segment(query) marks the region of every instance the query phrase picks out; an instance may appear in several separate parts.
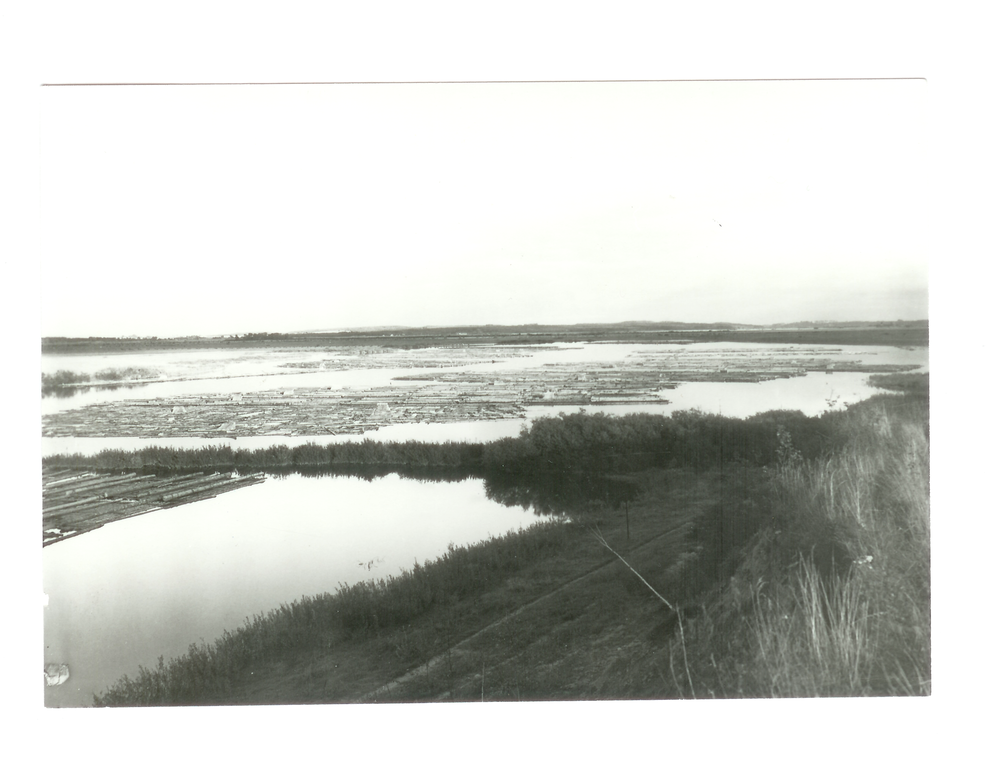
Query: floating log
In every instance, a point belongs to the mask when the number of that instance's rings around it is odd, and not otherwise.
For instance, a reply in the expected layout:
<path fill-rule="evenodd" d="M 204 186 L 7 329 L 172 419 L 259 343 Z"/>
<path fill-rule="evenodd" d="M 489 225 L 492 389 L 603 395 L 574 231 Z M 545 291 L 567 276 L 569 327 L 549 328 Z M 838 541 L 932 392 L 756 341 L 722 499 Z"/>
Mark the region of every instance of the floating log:
<path fill-rule="evenodd" d="M 753 383 L 801 376 L 811 372 L 877 373 L 917 369 L 916 365 L 865 365 L 859 360 L 845 360 L 839 350 L 794 347 L 683 349 L 674 346 L 637 352 L 619 362 L 549 364 L 514 370 L 483 366 L 472 369 L 426 372 L 427 367 L 445 368 L 502 357 L 496 347 L 484 347 L 481 355 L 464 357 L 457 364 L 454 350 L 443 351 L 410 375 L 401 370 L 389 387 L 352 389 L 308 388 L 180 396 L 157 400 L 132 400 L 95 404 L 43 416 L 43 435 L 54 437 L 200 437 L 209 439 L 280 435 L 314 436 L 365 433 L 391 424 L 419 422 L 440 423 L 521 418 L 527 405 L 664 404 L 661 393 L 688 382 Z M 398 353 L 385 360 L 385 368 L 401 368 Z"/>
<path fill-rule="evenodd" d="M 66 496 L 75 494 L 82 491 L 92 492 L 95 490 L 106 489 L 112 486 L 119 486 L 123 483 L 139 482 L 152 479 L 151 475 L 140 477 L 134 474 L 116 477 L 105 475 L 103 479 L 83 484 L 74 484 L 52 490 L 46 489 L 46 497 L 53 498 Z"/>
<path fill-rule="evenodd" d="M 60 490 L 82 485 L 86 485 L 106 477 L 107 475 L 100 475 L 90 473 L 74 478 L 61 480 L 56 483 L 43 483 L 46 488 L 53 490 Z"/>
<path fill-rule="evenodd" d="M 85 533 L 114 521 L 210 498 L 217 495 L 265 481 L 262 475 L 235 477 L 228 473 L 206 474 L 202 472 L 168 477 L 125 475 L 96 475 L 92 472 L 84 472 L 72 495 L 50 493 L 47 483 L 43 482 L 43 546 Z"/>

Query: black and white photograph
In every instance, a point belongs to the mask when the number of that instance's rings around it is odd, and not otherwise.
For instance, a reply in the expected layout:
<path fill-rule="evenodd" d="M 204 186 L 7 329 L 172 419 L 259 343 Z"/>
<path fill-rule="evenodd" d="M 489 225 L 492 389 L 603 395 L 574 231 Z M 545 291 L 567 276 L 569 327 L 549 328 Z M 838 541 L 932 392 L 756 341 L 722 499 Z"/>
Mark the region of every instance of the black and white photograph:
<path fill-rule="evenodd" d="M 41 312 L 41 571 L 44 594 L 44 704 L 45 708 L 352 705 L 926 697 L 932 694 L 930 467 L 929 254 L 926 191 L 928 83 L 919 77 L 821 79 L 50 84 L 39 97 Z"/>

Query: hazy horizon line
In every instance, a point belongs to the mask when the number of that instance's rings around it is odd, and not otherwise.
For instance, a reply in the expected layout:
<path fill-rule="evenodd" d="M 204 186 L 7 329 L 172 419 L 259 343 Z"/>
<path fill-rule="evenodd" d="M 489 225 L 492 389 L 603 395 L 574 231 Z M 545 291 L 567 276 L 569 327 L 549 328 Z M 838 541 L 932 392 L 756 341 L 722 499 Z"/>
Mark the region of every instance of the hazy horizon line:
<path fill-rule="evenodd" d="M 274 331 L 223 332 L 207 334 L 175 334 L 167 335 L 149 334 L 81 335 L 59 335 L 41 336 L 42 340 L 59 339 L 181 339 L 190 338 L 207 339 L 237 336 L 323 334 L 334 333 L 356 333 L 380 331 L 406 331 L 475 328 L 522 328 L 527 327 L 566 328 L 581 327 L 652 326 L 688 327 L 692 330 L 710 330 L 716 328 L 759 329 L 788 328 L 808 326 L 854 326 L 868 324 L 930 323 L 928 318 L 834 320 L 806 320 L 760 324 L 730 321 L 629 320 L 606 322 L 544 323 L 462 323 L 407 325 L 397 324 L 370 326 L 354 326 Z"/>

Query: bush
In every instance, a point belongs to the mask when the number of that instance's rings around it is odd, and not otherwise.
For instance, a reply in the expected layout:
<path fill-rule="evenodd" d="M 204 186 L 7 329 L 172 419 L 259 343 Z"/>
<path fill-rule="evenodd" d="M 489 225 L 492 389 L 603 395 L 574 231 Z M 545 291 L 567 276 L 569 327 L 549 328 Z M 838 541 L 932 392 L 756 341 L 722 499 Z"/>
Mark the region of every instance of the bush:
<path fill-rule="evenodd" d="M 70 396 L 75 393 L 73 386 L 90 382 L 91 378 L 89 374 L 72 372 L 67 370 L 59 370 L 52 374 L 41 373 L 42 397 L 53 395 L 60 396 Z"/>
<path fill-rule="evenodd" d="M 95 373 L 95 378 L 101 381 L 106 381 L 111 382 L 122 381 L 143 380 L 155 378 L 159 376 L 159 372 L 154 369 L 139 367 L 126 367 L 122 368 L 107 368 Z"/>

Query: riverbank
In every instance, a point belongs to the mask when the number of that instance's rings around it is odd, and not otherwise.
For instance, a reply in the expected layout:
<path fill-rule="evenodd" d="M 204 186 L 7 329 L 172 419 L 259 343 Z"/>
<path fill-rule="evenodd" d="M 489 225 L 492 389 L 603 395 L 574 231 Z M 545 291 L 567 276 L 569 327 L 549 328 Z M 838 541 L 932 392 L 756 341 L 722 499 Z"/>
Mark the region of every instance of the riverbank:
<path fill-rule="evenodd" d="M 120 682 L 97 699 L 98 704 L 258 704 L 431 700 L 629 698 L 929 694 L 930 636 L 928 493 L 929 450 L 926 395 L 879 397 L 818 419 L 773 416 L 755 422 L 773 445 L 771 457 L 754 462 L 743 432 L 708 416 L 673 417 L 693 431 L 686 450 L 673 441 L 673 462 L 650 462 L 631 470 L 592 447 L 607 435 L 600 417 L 562 417 L 496 449 L 493 466 L 523 477 L 528 458 L 562 457 L 564 463 L 613 465 L 630 488 L 621 500 L 577 500 L 569 522 L 559 521 L 466 549 L 453 549 L 440 560 L 401 576 L 295 602 L 254 619 L 210 645 L 192 646 L 188 655 Z M 645 445 L 666 430 L 633 428 L 630 435 Z M 572 430 L 580 439 L 559 438 Z"/>

